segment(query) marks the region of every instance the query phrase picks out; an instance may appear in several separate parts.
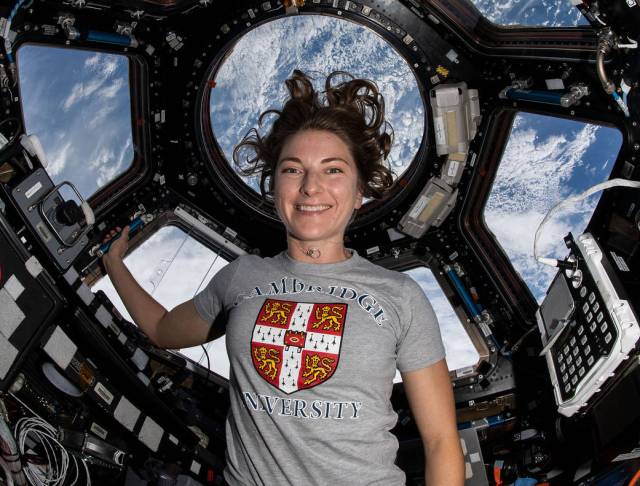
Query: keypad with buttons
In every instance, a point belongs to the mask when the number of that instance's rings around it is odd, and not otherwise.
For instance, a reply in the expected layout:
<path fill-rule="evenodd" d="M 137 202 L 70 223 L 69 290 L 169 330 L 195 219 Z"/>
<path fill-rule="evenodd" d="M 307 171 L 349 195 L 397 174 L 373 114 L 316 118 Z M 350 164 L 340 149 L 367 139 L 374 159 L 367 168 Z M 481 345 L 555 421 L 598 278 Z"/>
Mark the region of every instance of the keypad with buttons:
<path fill-rule="evenodd" d="M 559 386 L 564 401 L 573 397 L 582 380 L 588 375 L 589 370 L 596 366 L 600 358 L 609 354 L 617 336 L 616 328 L 612 323 L 599 294 L 592 289 L 596 288 L 589 275 L 585 277 L 582 284 L 578 289 L 571 287 L 572 295 L 576 302 L 575 309 L 572 319 L 554 345 L 552 349 Z"/>
<path fill-rule="evenodd" d="M 536 319 L 542 338 L 543 348 L 541 354 L 546 359 L 553 383 L 558 412 L 565 417 L 570 417 L 579 412 L 589 410 L 594 403 L 590 401 L 596 393 L 607 394 L 617 374 L 623 372 L 625 360 L 628 365 L 636 364 L 635 360 L 627 360 L 633 354 L 635 358 L 640 340 L 640 321 L 638 311 L 629 295 L 637 296 L 636 285 L 640 285 L 640 268 L 630 268 L 636 262 L 607 248 L 601 248 L 598 238 L 587 232 L 575 238 L 570 234 L 563 239 L 570 253 L 564 260 L 536 314 Z"/>

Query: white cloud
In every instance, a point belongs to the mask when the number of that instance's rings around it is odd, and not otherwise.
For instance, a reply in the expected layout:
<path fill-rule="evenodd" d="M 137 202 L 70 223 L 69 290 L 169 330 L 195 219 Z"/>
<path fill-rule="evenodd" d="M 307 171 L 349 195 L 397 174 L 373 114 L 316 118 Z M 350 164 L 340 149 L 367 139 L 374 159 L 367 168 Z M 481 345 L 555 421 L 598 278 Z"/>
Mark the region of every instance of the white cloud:
<path fill-rule="evenodd" d="M 95 94 L 103 98 L 113 98 L 122 87 L 125 81 L 122 77 L 116 79 L 106 87 L 103 87 L 118 69 L 119 63 L 122 63 L 123 59 L 119 59 L 118 56 L 103 54 L 97 54 L 85 60 L 84 66 L 89 74 L 88 78 L 74 84 L 62 105 L 64 111 L 68 111 L 75 105 L 90 97 Z"/>
<path fill-rule="evenodd" d="M 110 85 L 106 87 L 101 89 L 97 94 L 100 98 L 106 99 L 110 99 L 115 97 L 125 84 L 124 79 L 122 78 L 116 78 Z"/>
<path fill-rule="evenodd" d="M 548 210 L 576 191 L 568 183 L 578 170 L 587 171 L 591 168 L 583 166 L 585 153 L 595 141 L 599 126 L 585 124 L 573 134 L 569 131 L 544 138 L 525 121 L 525 115 L 518 115 L 496 177 L 484 214 L 486 222 L 509 257 L 516 269 L 525 280 L 538 300 L 543 298 L 546 290 L 556 272 L 551 268 L 538 264 L 533 257 L 533 244 L 535 232 Z M 575 207 L 566 209 L 551 219 L 544 228 L 538 243 L 538 255 L 562 258 L 568 253 L 562 239 L 570 231 L 576 236 L 583 231 L 591 216 L 598 199 L 593 198 Z"/>
<path fill-rule="evenodd" d="M 98 157 L 98 162 L 95 164 L 98 168 L 98 173 L 97 186 L 102 187 L 114 179 L 118 175 L 124 171 L 125 167 L 129 165 L 132 161 L 131 154 L 132 154 L 131 149 L 132 145 L 131 140 L 129 138 L 121 148 L 116 158 L 111 150 L 103 149 L 101 153 Z"/>
<path fill-rule="evenodd" d="M 451 304 L 428 268 L 424 267 L 419 267 L 405 272 L 419 284 L 431 303 L 438 320 L 446 353 L 447 364 L 450 370 L 458 369 L 476 364 L 479 359 L 479 355 Z"/>
<path fill-rule="evenodd" d="M 492 22 L 503 25 L 512 25 L 516 24 L 548 26 L 576 26 L 583 17 L 578 9 L 573 6 L 569 0 L 508 0 L 504 1 L 486 0 L 474 0 L 474 5 Z"/>
<path fill-rule="evenodd" d="M 67 138 L 66 141 L 58 143 L 48 155 L 48 166 L 46 170 L 50 177 L 54 177 L 64 172 L 70 160 L 70 156 L 72 149 L 72 141 Z"/>
<path fill-rule="evenodd" d="M 115 73 L 118 68 L 118 64 L 117 57 L 111 54 L 97 53 L 91 57 L 86 59 L 83 66 L 89 71 L 100 76 L 100 78 L 106 79 Z"/>
<path fill-rule="evenodd" d="M 243 37 L 236 45 L 216 75 L 217 86 L 211 96 L 211 118 L 216 138 L 230 161 L 232 149 L 249 128 L 257 125 L 257 116 L 268 108 L 279 108 L 286 95 L 283 81 L 295 67 L 316 78 L 321 89 L 326 75 L 335 70 L 346 70 L 357 76 L 374 80 L 385 97 L 387 118 L 395 128 L 395 142 L 389 159 L 397 173 L 406 168 L 420 145 L 424 129 L 424 114 L 413 73 L 405 61 L 379 36 L 366 28 L 343 19 L 313 15 L 281 19 L 261 25 Z M 234 82 L 241 77 L 243 83 Z M 269 128 L 268 120 L 263 132 Z"/>
<path fill-rule="evenodd" d="M 74 84 L 69 95 L 67 97 L 63 103 L 63 107 L 64 111 L 69 111 L 73 106 L 87 98 L 91 97 L 105 83 L 106 79 L 102 78 L 92 78 L 92 79 Z"/>

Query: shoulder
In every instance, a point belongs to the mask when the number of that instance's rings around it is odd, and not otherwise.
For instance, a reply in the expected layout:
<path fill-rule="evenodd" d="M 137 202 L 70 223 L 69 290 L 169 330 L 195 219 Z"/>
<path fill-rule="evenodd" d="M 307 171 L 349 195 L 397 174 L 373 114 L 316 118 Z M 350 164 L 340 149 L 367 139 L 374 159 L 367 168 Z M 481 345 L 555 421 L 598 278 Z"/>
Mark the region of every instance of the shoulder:
<path fill-rule="evenodd" d="M 228 271 L 231 272 L 237 273 L 241 267 L 244 273 L 249 273 L 260 272 L 269 267 L 282 267 L 282 260 L 277 255 L 274 257 L 263 257 L 252 254 L 245 254 L 239 256 L 235 259 L 227 264 Z"/>
<path fill-rule="evenodd" d="M 411 277 L 404 273 L 399 271 L 386 268 L 372 262 L 363 257 L 360 257 L 360 265 L 363 270 L 377 280 L 378 279 L 395 286 L 399 289 L 403 288 L 409 285 L 417 285 Z"/>

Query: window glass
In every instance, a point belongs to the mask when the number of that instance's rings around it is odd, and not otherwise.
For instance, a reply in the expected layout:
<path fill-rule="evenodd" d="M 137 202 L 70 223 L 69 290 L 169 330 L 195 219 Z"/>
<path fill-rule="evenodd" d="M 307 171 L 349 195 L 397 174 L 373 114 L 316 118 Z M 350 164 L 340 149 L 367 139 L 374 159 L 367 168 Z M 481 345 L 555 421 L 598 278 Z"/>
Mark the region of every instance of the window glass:
<path fill-rule="evenodd" d="M 588 21 L 574 5 L 571 0 L 530 0 L 526 1 L 516 0 L 501 1 L 489 0 L 472 0 L 478 10 L 493 23 L 508 26 L 518 26 L 570 27 L 582 25 L 588 25 Z"/>
<path fill-rule="evenodd" d="M 18 50 L 19 83 L 24 121 L 26 132 L 38 136 L 48 161 L 47 172 L 55 184 L 65 180 L 72 182 L 86 199 L 128 169 L 133 162 L 133 155 L 129 77 L 129 61 L 127 56 L 74 49 L 47 47 L 36 45 L 25 45 Z"/>
<path fill-rule="evenodd" d="M 429 268 L 425 267 L 418 267 L 405 272 L 419 284 L 432 305 L 438 321 L 446 353 L 446 357 L 449 370 L 454 370 L 475 365 L 480 357 L 467 332 L 462 325 L 451 304 L 445 295 Z"/>
<path fill-rule="evenodd" d="M 228 162 L 235 168 L 232 159 L 233 148 L 251 128 L 258 127 L 258 116 L 269 108 L 279 109 L 288 95 L 283 81 L 292 75 L 293 69 L 299 69 L 316 79 L 316 88 L 323 89 L 325 76 L 336 70 L 347 71 L 355 76 L 375 81 L 385 100 L 386 120 L 392 125 L 395 135 L 393 147 L 388 160 L 393 171 L 400 176 L 411 163 L 421 144 L 424 131 L 424 107 L 413 70 L 393 47 L 370 29 L 350 21 L 325 15 L 302 15 L 283 18 L 265 23 L 252 30 L 240 39 L 222 65 L 214 75 L 215 83 L 210 100 L 210 119 L 214 135 Z M 249 186 L 259 193 L 259 177 L 241 177 Z M 268 117 L 260 132 L 265 135 L 274 118 Z"/>
<path fill-rule="evenodd" d="M 166 308 L 170 309 L 194 297 L 197 292 L 204 288 L 215 274 L 228 263 L 225 259 L 200 243 L 188 234 L 175 226 L 166 226 L 159 230 L 125 258 L 125 262 L 131 273 L 141 286 Z M 228 379 L 229 373 L 229 363 L 226 352 L 224 336 L 205 344 L 209 356 L 210 370 Z M 124 317 L 133 322 L 107 275 L 92 287 L 92 291 L 103 290 Z M 207 361 L 202 346 L 179 350 L 183 354 L 207 368 Z"/>
<path fill-rule="evenodd" d="M 537 263 L 533 257 L 533 243 L 536 230 L 547 212 L 559 202 L 582 192 L 593 185 L 607 180 L 622 143 L 621 133 L 613 128 L 546 116 L 522 113 L 516 116 L 484 213 L 486 223 L 537 300 L 541 302 L 556 272 L 554 268 Z M 569 209 L 559 211 L 544 227 L 538 243 L 538 256 L 548 256 L 554 258 L 563 258 L 568 253 L 562 238 L 571 231 L 575 238 L 582 233 L 590 220 L 600 196 L 599 192 Z"/>

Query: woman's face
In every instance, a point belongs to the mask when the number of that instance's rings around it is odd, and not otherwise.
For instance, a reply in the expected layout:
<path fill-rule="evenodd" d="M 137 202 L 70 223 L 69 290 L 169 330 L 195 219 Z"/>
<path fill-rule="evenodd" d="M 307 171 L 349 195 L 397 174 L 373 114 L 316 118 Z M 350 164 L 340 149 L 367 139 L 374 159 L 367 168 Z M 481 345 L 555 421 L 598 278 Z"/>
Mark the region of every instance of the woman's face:
<path fill-rule="evenodd" d="M 313 130 L 306 130 L 297 133 L 287 140 L 281 152 L 275 173 L 274 198 L 277 211 L 287 230 L 289 236 L 305 242 L 320 246 L 325 242 L 342 243 L 345 230 L 355 209 L 361 208 L 363 195 L 360 189 L 358 170 L 348 147 L 339 136 L 327 131 Z"/>

